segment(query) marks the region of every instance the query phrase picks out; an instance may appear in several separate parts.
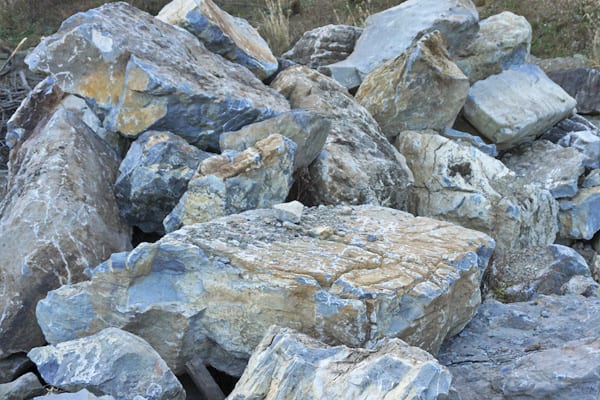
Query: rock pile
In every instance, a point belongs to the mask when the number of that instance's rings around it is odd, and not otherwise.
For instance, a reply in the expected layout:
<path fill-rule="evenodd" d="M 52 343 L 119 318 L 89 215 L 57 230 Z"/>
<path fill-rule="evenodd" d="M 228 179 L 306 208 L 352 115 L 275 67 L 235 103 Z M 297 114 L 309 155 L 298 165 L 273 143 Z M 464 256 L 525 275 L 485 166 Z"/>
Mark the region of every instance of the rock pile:
<path fill-rule="evenodd" d="M 161 400 L 186 398 L 186 390 L 178 378 L 203 364 L 240 379 L 229 399 L 281 398 L 326 399 L 406 398 L 463 400 L 484 398 L 597 399 L 599 355 L 600 232 L 600 130 L 577 113 L 599 113 L 598 69 L 546 73 L 527 63 L 532 31 L 526 19 L 507 12 L 480 21 L 472 0 L 409 0 L 369 18 L 365 28 L 328 26 L 309 32 L 278 61 L 253 26 L 220 10 L 211 0 L 173 0 L 155 18 L 125 3 L 113 3 L 69 17 L 55 34 L 43 40 L 26 58 L 31 69 L 49 75 L 30 94 L 8 122 L 6 141 L 11 150 L 0 207 L 0 397 L 18 400 L 44 394 L 43 382 L 64 392 L 41 399 Z"/>

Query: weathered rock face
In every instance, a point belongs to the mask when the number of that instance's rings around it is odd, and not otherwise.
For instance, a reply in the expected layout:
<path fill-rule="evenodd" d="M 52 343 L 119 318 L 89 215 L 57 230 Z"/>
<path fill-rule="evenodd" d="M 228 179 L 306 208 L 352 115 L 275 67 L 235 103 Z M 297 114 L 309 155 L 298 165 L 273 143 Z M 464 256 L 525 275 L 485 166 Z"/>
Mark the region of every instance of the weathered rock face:
<path fill-rule="evenodd" d="M 555 244 L 544 247 L 536 247 L 519 250 L 506 255 L 506 259 L 496 260 L 495 267 L 491 272 L 490 282 L 490 290 L 500 297 L 502 301 L 509 302 L 527 301 L 533 297 L 542 294 L 562 294 L 562 286 L 575 276 L 591 276 L 590 270 L 584 258 L 571 248 L 560 245 Z"/>
<path fill-rule="evenodd" d="M 97 264 L 114 252 L 130 249 L 130 230 L 120 219 L 112 188 L 119 163 L 113 151 L 72 112 L 60 108 L 33 129 L 24 133 L 23 140 L 12 151 L 8 191 L 0 207 L 0 281 L 4 289 L 0 295 L 1 320 L 0 325 L 0 359 L 43 343 L 43 337 L 35 321 L 34 311 L 37 301 L 49 291 L 63 284 L 77 282 L 83 278 L 83 269 Z"/>
<path fill-rule="evenodd" d="M 465 145 L 474 147 L 491 157 L 497 157 L 498 153 L 495 144 L 489 144 L 483 141 L 481 137 L 465 132 L 450 128 L 446 128 L 436 133 L 437 133 L 460 144 L 465 144 Z"/>
<path fill-rule="evenodd" d="M 507 11 L 490 17 L 479 22 L 480 29 L 474 40 L 463 49 L 459 50 L 454 59 L 455 63 L 467 76 L 470 82 L 479 81 L 517 65 L 526 64 L 531 45 L 532 31 L 531 26 L 525 18 Z"/>
<path fill-rule="evenodd" d="M 263 209 L 185 227 L 164 237 L 154 244 L 143 244 L 131 252 L 123 264 L 97 270 L 91 281 L 59 288 L 38 303 L 37 316 L 48 342 L 54 343 L 94 333 L 108 326 L 120 326 L 146 339 L 175 371 L 180 371 L 185 360 L 197 353 L 208 363 L 233 375 L 241 375 L 249 356 L 272 324 L 280 324 L 298 330 L 326 343 L 359 347 L 386 337 L 396 337 L 435 353 L 444 338 L 460 331 L 473 315 L 480 300 L 479 284 L 495 244 L 487 235 L 443 222 L 413 216 L 396 210 L 372 206 L 353 207 L 319 207 L 304 210 L 300 224 L 280 223 L 275 210 Z"/>
<path fill-rule="evenodd" d="M 253 146 L 240 153 L 233 152 L 211 157 L 202 162 L 187 186 L 187 190 L 171 213 L 164 219 L 165 231 L 171 232 L 182 226 L 203 222 L 223 216 L 233 214 L 252 209 L 269 207 L 284 201 L 288 194 L 293 183 L 293 167 L 296 145 L 288 139 L 278 134 L 274 134 L 258 142 Z"/>
<path fill-rule="evenodd" d="M 200 150 L 189 144 L 183 139 L 169 132 L 150 131 L 141 135 L 137 140 L 133 142 L 126 156 L 119 167 L 119 175 L 115 183 L 115 193 L 121 214 L 129 224 L 139 227 L 143 232 L 164 232 L 162 222 L 165 217 L 170 213 L 186 190 L 189 181 L 192 177 L 200 163 L 212 155 Z"/>
<path fill-rule="evenodd" d="M 600 186 L 600 169 L 594 169 L 586 176 L 581 184 L 581 187 L 586 188 L 588 188 L 596 186 Z"/>
<path fill-rule="evenodd" d="M 37 397 L 32 400 L 115 400 L 114 397 L 107 395 L 98 397 L 88 391 L 89 390 L 84 389 L 74 393 L 68 393 L 52 394 L 44 396 Z"/>
<path fill-rule="evenodd" d="M 523 142 L 531 141 L 558 122 L 573 113 L 576 103 L 565 91 L 549 79 L 538 67 L 531 65 L 521 65 L 492 76 L 484 80 L 476 82 L 471 88 L 464 109 L 464 114 L 467 120 L 485 137 L 497 144 L 499 148 L 508 148 Z"/>
<path fill-rule="evenodd" d="M 278 63 L 265 40 L 260 35 L 246 20 L 234 17 L 222 10 L 211 0 L 173 0 L 162 9 L 157 16 L 159 20 L 182 27 L 190 32 L 200 39 L 209 50 L 231 61 L 244 66 L 250 70 L 260 79 L 265 79 L 277 71 Z"/>
<path fill-rule="evenodd" d="M 600 91 L 600 69 L 588 67 L 586 68 L 578 68 L 556 71 L 548 73 L 548 76 L 559 85 L 571 96 L 577 101 L 577 112 L 583 114 L 600 114 L 600 99 L 598 95 Z"/>
<path fill-rule="evenodd" d="M 136 336 L 116 328 L 108 328 L 92 336 L 55 345 L 35 348 L 27 354 L 37 366 L 40 373 L 46 382 L 56 387 L 69 391 L 77 391 L 85 388 L 99 395 L 107 394 L 113 396 L 117 400 L 132 400 L 143 398 L 150 400 L 182 400 L 186 398 L 183 388 L 166 364 L 148 343 Z"/>
<path fill-rule="evenodd" d="M 588 120 L 578 115 L 574 115 L 573 117 L 565 119 L 561 121 L 543 134 L 541 138 L 558 144 L 564 147 L 571 147 L 582 153 L 585 158 L 584 165 L 589 168 L 600 168 L 600 130 Z"/>
<path fill-rule="evenodd" d="M 475 5 L 469 0 L 408 0 L 400 5 L 370 16 L 366 21 L 366 27 L 357 42 L 354 51 L 346 60 L 324 67 L 332 77 L 348 88 L 358 87 L 366 75 L 385 62 L 402 54 L 413 42 L 418 36 L 438 30 L 446 37 L 449 53 L 453 54 L 471 40 L 477 34 L 479 17 Z"/>
<path fill-rule="evenodd" d="M 321 342 L 287 328 L 272 327 L 267 333 L 251 357 L 247 368 L 228 399 L 235 400 L 277 398 L 292 398 L 332 400 L 336 399 L 381 399 L 388 398 L 439 399 L 449 395 L 452 377 L 446 368 L 442 367 L 433 356 L 418 348 L 410 346 L 398 339 L 386 339 L 376 343 L 371 349 L 351 348 L 344 346 L 330 347 Z"/>
<path fill-rule="evenodd" d="M 598 211 L 600 208 L 600 187 L 596 186 L 597 187 L 585 188 L 580 189 L 576 196 L 572 198 L 560 201 L 560 211 L 558 215 L 559 220 L 560 236 L 564 238 L 589 240 L 593 238 L 594 234 L 600 230 L 600 215 Z"/>
<path fill-rule="evenodd" d="M 45 39 L 25 60 L 31 69 L 52 75 L 63 91 L 87 98 L 109 114 L 103 123 L 110 130 L 118 131 L 129 137 L 134 137 L 147 130 L 165 130 L 173 132 L 202 147 L 218 147 L 218 134 L 224 131 L 236 130 L 247 124 L 270 117 L 289 108 L 286 100 L 267 88 L 245 68 L 229 62 L 207 50 L 192 34 L 162 22 L 125 3 L 110 3 L 96 9 L 74 15 L 65 21 L 57 33 Z"/>
<path fill-rule="evenodd" d="M 242 151 L 252 146 L 258 141 L 266 138 L 272 134 L 279 134 L 286 137 L 296 143 L 297 147 L 294 159 L 294 171 L 308 167 L 320 153 L 325 143 L 331 127 L 331 120 L 325 116 L 311 111 L 296 109 L 273 118 L 246 126 L 238 131 L 223 133 L 220 137 L 220 147 L 222 151 L 227 150 Z"/>
<path fill-rule="evenodd" d="M 9 383 L 0 384 L 0 397 L 4 400 L 19 400 L 28 399 L 35 396 L 44 394 L 46 391 L 35 374 L 30 372 Z"/>
<path fill-rule="evenodd" d="M 306 176 L 300 179 L 298 186 L 299 197 L 302 202 L 309 205 L 326 204 L 360 204 L 369 203 L 401 209 L 405 209 L 409 189 L 412 184 L 413 177 L 404 159 L 382 134 L 376 122 L 367 110 L 359 104 L 335 81 L 305 67 L 298 66 L 284 70 L 271 85 L 289 99 L 293 107 L 324 113 L 331 119 L 331 129 L 322 152 L 306 171 Z"/>
<path fill-rule="evenodd" d="M 598 337 L 600 326 L 600 299 L 569 295 L 565 296 L 541 296 L 532 302 L 504 304 L 490 299 L 479 308 L 477 315 L 462 333 L 446 342 L 437 359 L 449 368 L 454 378 L 454 385 L 463 400 L 488 399 L 548 399 L 553 400 L 574 399 L 595 400 L 600 390 L 600 381 L 596 378 L 600 372 L 600 345 Z"/>
<path fill-rule="evenodd" d="M 362 33 L 364 29 L 353 26 L 345 25 L 327 25 L 305 32 L 302 36 L 296 43 L 293 48 L 284 53 L 282 57 L 314 69 L 346 59 L 353 52 L 356 42 Z"/>
<path fill-rule="evenodd" d="M 541 187 L 550 191 L 554 198 L 561 198 L 573 196 L 578 192 L 578 180 L 584 171 L 585 156 L 573 148 L 566 148 L 545 140 L 538 140 L 530 144 L 526 144 L 503 155 L 502 162 L 519 176 L 531 182 L 538 183 Z"/>
<path fill-rule="evenodd" d="M 519 184 L 515 175 L 499 161 L 488 156 L 471 147 L 460 145 L 438 135 L 405 131 L 397 138 L 396 145 L 405 156 L 410 167 L 414 172 L 415 182 L 413 190 L 414 202 L 410 209 L 415 214 L 454 222 L 466 227 L 488 233 L 498 242 L 496 251 L 499 256 L 514 249 L 538 245 L 543 246 L 553 243 L 558 229 L 556 220 L 558 205 L 549 192 L 534 185 L 525 183 Z"/>
<path fill-rule="evenodd" d="M 20 376 L 25 374 L 33 365 L 23 352 L 19 354 L 15 354 L 9 357 L 0 360 L 0 383 L 7 383 L 12 381 L 16 379 Z"/>
<path fill-rule="evenodd" d="M 439 30 L 423 37 L 400 56 L 388 61 L 368 74 L 359 88 L 356 98 L 373 116 L 388 139 L 393 140 L 401 131 L 430 129 L 439 130 L 452 126 L 466 99 L 469 89 L 469 82 L 467 78 L 450 59 L 445 48 L 444 39 Z"/>

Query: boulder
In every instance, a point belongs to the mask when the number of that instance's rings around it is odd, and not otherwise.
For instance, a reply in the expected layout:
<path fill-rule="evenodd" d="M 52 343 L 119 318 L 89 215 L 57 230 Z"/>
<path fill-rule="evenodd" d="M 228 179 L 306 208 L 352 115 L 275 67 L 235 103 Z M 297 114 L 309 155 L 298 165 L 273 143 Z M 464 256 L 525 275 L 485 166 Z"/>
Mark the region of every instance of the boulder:
<path fill-rule="evenodd" d="M 107 113 L 104 123 L 107 128 L 133 138 L 147 130 L 168 130 L 203 148 L 218 148 L 218 134 L 224 131 L 236 130 L 247 124 L 268 118 L 290 108 L 285 99 L 265 86 L 247 69 L 227 61 L 209 51 L 190 33 L 163 22 L 121 1 L 108 4 L 68 18 L 56 34 L 46 38 L 27 56 L 26 61 L 31 69 L 52 75 L 62 90 L 85 98 Z"/>
<path fill-rule="evenodd" d="M 588 240 L 592 239 L 596 232 L 600 231 L 600 213 L 598 213 L 600 205 L 600 186 L 588 188 L 581 188 L 574 198 L 560 200 L 560 210 L 558 217 L 560 232 L 560 237 L 571 239 L 583 239 Z"/>
<path fill-rule="evenodd" d="M 513 302 L 526 301 L 541 294 L 563 294 L 562 286 L 575 276 L 591 276 L 590 270 L 584 258 L 571 248 L 556 244 L 543 247 L 531 247 L 512 252 L 502 259 L 496 261 L 495 266 L 491 269 L 488 281 L 490 290 L 503 302 Z"/>
<path fill-rule="evenodd" d="M 260 35 L 257 30 L 244 19 L 234 17 L 221 9 L 211 0 L 173 0 L 160 11 L 156 18 L 162 21 L 184 28 L 200 39 L 207 49 L 249 69 L 261 80 L 265 79 L 277 71 L 278 63 L 267 43 Z"/>
<path fill-rule="evenodd" d="M 314 69 L 346 59 L 353 51 L 357 40 L 363 32 L 362 28 L 346 25 L 332 25 L 330 24 L 305 32 L 292 48 L 282 55 L 283 58 L 308 67 Z"/>
<path fill-rule="evenodd" d="M 294 171 L 308 167 L 320 153 L 325 143 L 331 127 L 331 120 L 323 115 L 311 111 L 296 109 L 270 119 L 249 125 L 235 132 L 226 132 L 220 135 L 220 147 L 222 151 L 229 150 L 242 151 L 252 146 L 258 141 L 266 138 L 272 134 L 279 134 L 293 141 L 297 146 L 294 161 Z"/>
<path fill-rule="evenodd" d="M 371 113 L 388 139 L 393 140 L 403 130 L 422 130 L 426 129 L 441 130 L 452 126 L 466 99 L 470 86 L 467 78 L 450 59 L 445 47 L 444 38 L 438 30 L 424 36 L 399 56 L 384 63 L 366 75 L 356 95 L 356 99 Z"/>
<path fill-rule="evenodd" d="M 544 72 L 548 73 L 561 70 L 568 69 L 588 67 L 592 66 L 592 60 L 581 54 L 576 54 L 572 56 L 551 58 L 539 58 L 530 54 L 528 58 L 528 62 L 539 66 Z"/>
<path fill-rule="evenodd" d="M 69 393 L 51 394 L 44 396 L 35 397 L 33 400 L 115 400 L 113 396 L 106 395 L 98 397 L 91 393 L 87 389 L 83 389 L 75 393 Z"/>
<path fill-rule="evenodd" d="M 52 114 L 47 116 L 31 130 L 24 131 L 22 138 L 12 150 L 8 191 L 0 206 L 0 279 L 4 288 L 0 294 L 0 307 L 2 316 L 0 324 L 0 359 L 45 342 L 35 320 L 35 305 L 47 292 L 64 284 L 73 283 L 83 279 L 83 270 L 104 260 L 112 253 L 130 249 L 130 230 L 120 218 L 112 188 L 119 162 L 114 152 L 73 112 L 59 108 Z"/>
<path fill-rule="evenodd" d="M 471 88 L 464 107 L 464 116 L 481 134 L 502 149 L 510 148 L 523 142 L 532 141 L 561 120 L 569 116 L 573 113 L 576 103 L 566 92 L 552 81 L 537 67 L 533 65 L 527 64 L 514 67 L 499 74 L 491 76 L 484 80 L 476 82 Z"/>
<path fill-rule="evenodd" d="M 4 400 L 19 400 L 30 399 L 31 397 L 44 394 L 46 391 L 35 374 L 30 372 L 21 376 L 13 382 L 0 384 L 0 398 Z"/>
<path fill-rule="evenodd" d="M 600 114 L 600 96 L 597 95 L 600 91 L 600 68 L 584 67 L 550 72 L 547 74 L 553 81 L 559 85 L 571 96 L 577 101 L 577 112 L 581 114 Z"/>
<path fill-rule="evenodd" d="M 149 344 L 139 337 L 116 328 L 107 328 L 92 336 L 48 346 L 34 348 L 27 354 L 37 366 L 42 378 L 51 385 L 67 391 L 78 391 L 85 388 L 97 395 L 111 395 L 117 400 L 136 400 L 141 398 L 149 400 L 184 400 L 186 396 L 183 388 L 166 364 Z"/>
<path fill-rule="evenodd" d="M 573 295 L 557 296 L 540 295 L 535 301 L 519 303 L 503 304 L 493 300 L 486 300 L 472 321 L 462 333 L 446 342 L 438 356 L 441 364 L 449 368 L 454 378 L 453 384 L 463 400 L 496 399 L 532 399 L 557 400 L 572 399 L 595 400 L 600 392 L 600 382 L 597 377 L 600 372 L 600 345 L 598 337 L 600 326 L 600 298 Z"/>
<path fill-rule="evenodd" d="M 597 282 L 590 276 L 575 275 L 567 282 L 561 287 L 561 294 L 568 294 L 581 295 L 587 297 L 600 297 L 600 284 Z"/>
<path fill-rule="evenodd" d="M 577 150 L 583 154 L 585 158 L 584 165 L 588 168 L 600 168 L 600 130 L 588 120 L 576 114 L 572 117 L 561 121 L 542 135 L 541 138 L 547 140 L 565 147 L 571 147 Z"/>
<path fill-rule="evenodd" d="M 165 231 L 171 232 L 185 225 L 208 221 L 219 217 L 257 208 L 264 208 L 283 202 L 286 198 L 293 183 L 293 167 L 296 144 L 277 133 L 257 142 L 254 146 L 240 152 L 228 152 L 208 158 L 199 165 L 198 169 L 188 184 L 187 189 L 173 210 L 164 220 Z"/>
<path fill-rule="evenodd" d="M 480 301 L 480 281 L 494 247 L 493 241 L 485 234 L 427 218 L 417 218 L 401 211 L 374 206 L 305 208 L 299 224 L 281 223 L 275 209 L 261 209 L 189 226 L 167 235 L 154 244 L 142 244 L 132 251 L 120 267 L 98 270 L 89 282 L 66 286 L 51 292 L 37 307 L 38 321 L 49 343 L 56 343 L 91 334 L 109 326 L 122 327 L 146 339 L 162 356 L 175 372 L 181 372 L 185 361 L 195 354 L 217 369 L 240 377 L 251 354 L 271 325 L 278 324 L 298 330 L 328 344 L 360 347 L 383 338 L 400 338 L 435 354 L 444 338 L 460 331 L 473 315 Z"/>
<path fill-rule="evenodd" d="M 297 188 L 298 199 L 307 205 L 330 204 L 360 204 L 369 203 L 401 209 L 406 209 L 407 195 L 413 179 L 404 159 L 383 135 L 376 122 L 367 110 L 358 103 L 341 85 L 329 78 L 306 67 L 298 66 L 283 71 L 275 80 L 272 85 L 289 99 L 293 107 L 324 113 L 331 119 L 331 128 L 323 150 L 318 157 L 298 179 Z"/>
<path fill-rule="evenodd" d="M 600 186 L 600 169 L 594 169 L 586 176 L 581 184 L 582 189 L 583 188 L 589 188 L 597 186 Z"/>
<path fill-rule="evenodd" d="M 304 208 L 303 204 L 297 201 L 293 201 L 286 203 L 282 203 L 274 205 L 273 208 L 276 212 L 278 220 L 282 222 L 288 222 L 296 224 L 300 222 Z"/>
<path fill-rule="evenodd" d="M 525 144 L 504 154 L 500 160 L 520 177 L 538 184 L 543 188 L 549 190 L 555 199 L 574 196 L 577 192 L 579 178 L 584 172 L 585 156 L 574 148 L 564 147 L 545 140 L 537 140 L 530 144 Z"/>
<path fill-rule="evenodd" d="M 531 47 L 532 31 L 531 24 L 523 17 L 507 11 L 491 16 L 479 22 L 480 29 L 475 39 L 464 48 L 458 51 L 454 58 L 455 63 L 469 79 L 471 83 L 481 80 L 517 65 L 526 64 Z"/>
<path fill-rule="evenodd" d="M 537 245 L 544 246 L 554 242 L 557 230 L 557 204 L 549 192 L 533 184 L 525 183 L 499 161 L 482 153 L 475 148 L 461 145 L 439 135 L 405 131 L 397 138 L 396 145 L 414 172 L 413 202 L 408 210 L 417 215 L 431 217 L 453 222 L 469 228 L 479 230 L 488 234 L 496 240 L 498 257 L 513 250 Z"/>
<path fill-rule="evenodd" d="M 27 372 L 33 365 L 24 353 L 18 353 L 6 358 L 0 360 L 0 384 L 11 382 Z"/>
<path fill-rule="evenodd" d="M 287 328 L 272 327 L 267 333 L 254 352 L 243 375 L 228 399 L 232 400 L 290 398 L 321 400 L 353 399 L 358 400 L 391 398 L 432 399 L 445 398 L 450 393 L 452 377 L 446 368 L 441 366 L 434 357 L 419 348 L 410 346 L 399 339 L 385 339 L 376 343 L 368 349 L 342 346 L 331 347 L 308 336 Z"/>
<path fill-rule="evenodd" d="M 189 181 L 192 177 L 200 163 L 212 155 L 190 145 L 182 138 L 170 132 L 147 131 L 134 141 L 119 167 L 119 174 L 115 183 L 115 193 L 121 215 L 130 225 L 139 227 L 143 232 L 164 232 L 162 221 L 173 209 L 186 190 Z"/>
<path fill-rule="evenodd" d="M 358 87 L 365 76 L 385 62 L 398 56 L 406 51 L 416 39 L 424 34 L 437 30 L 441 32 L 446 39 L 449 53 L 453 54 L 471 40 L 476 34 L 479 28 L 478 23 L 479 18 L 475 5 L 469 0 L 408 0 L 399 5 L 367 17 L 364 30 L 357 42 L 353 53 L 345 60 L 323 67 L 328 74 L 347 88 L 353 88 Z"/>

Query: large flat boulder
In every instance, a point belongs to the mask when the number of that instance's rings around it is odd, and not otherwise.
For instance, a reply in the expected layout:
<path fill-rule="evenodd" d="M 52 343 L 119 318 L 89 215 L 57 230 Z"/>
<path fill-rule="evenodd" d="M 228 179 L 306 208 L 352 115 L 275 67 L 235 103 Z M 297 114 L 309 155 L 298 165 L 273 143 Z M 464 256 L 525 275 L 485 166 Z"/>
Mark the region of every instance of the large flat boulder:
<path fill-rule="evenodd" d="M 426 129 L 441 130 L 451 127 L 464 104 L 470 87 L 468 79 L 450 59 L 446 49 L 445 40 L 438 30 L 424 36 L 399 56 L 386 62 L 368 74 L 356 93 L 356 98 L 375 118 L 387 138 L 392 141 L 403 130 L 422 130 Z"/>
<path fill-rule="evenodd" d="M 223 216 L 258 208 L 266 208 L 285 201 L 293 183 L 293 169 L 296 146 L 292 141 L 278 134 L 273 134 L 241 152 L 228 152 L 205 159 L 200 165 L 188 184 L 187 189 L 173 210 L 165 218 L 163 223 L 166 231 L 171 232 L 183 226 L 207 221 Z"/>
<path fill-rule="evenodd" d="M 156 18 L 162 21 L 184 28 L 200 39 L 207 49 L 249 69 L 261 80 L 265 79 L 277 71 L 278 63 L 267 43 L 260 35 L 256 29 L 249 24 L 246 20 L 232 16 L 218 7 L 212 0 L 173 0 L 160 11 Z"/>
<path fill-rule="evenodd" d="M 305 32 L 302 36 L 291 49 L 282 55 L 283 58 L 288 59 L 296 63 L 307 66 L 314 69 L 346 59 L 353 51 L 357 40 L 363 32 L 363 28 L 347 25 L 327 25 Z"/>
<path fill-rule="evenodd" d="M 475 39 L 464 48 L 458 51 L 454 58 L 455 63 L 468 77 L 471 83 L 481 80 L 517 65 L 521 65 L 526 63 L 530 52 L 532 35 L 532 27 L 524 17 L 506 11 L 489 17 L 479 22 L 480 29 Z"/>
<path fill-rule="evenodd" d="M 184 400 L 187 396 L 179 381 L 152 347 L 142 339 L 132 334 L 116 328 L 108 328 L 91 336 L 50 346 L 38 347 L 31 350 L 28 355 L 37 366 L 39 372 L 46 382 L 55 387 L 68 391 L 76 391 L 87 389 L 96 394 L 113 396 L 117 400 L 134 400 L 142 398 L 149 400 Z"/>
<path fill-rule="evenodd" d="M 74 283 L 84 279 L 83 270 L 108 258 L 112 253 L 127 250 L 131 247 L 129 227 L 121 220 L 112 187 L 117 171 L 119 161 L 113 151 L 73 112 L 59 107 L 30 130 L 26 129 L 12 151 L 7 194 L 0 205 L 0 281 L 5 289 L 0 292 L 0 359 L 44 343 L 42 334 L 36 323 L 34 314 L 37 301 L 45 296 L 47 292 L 64 284 Z"/>
<path fill-rule="evenodd" d="M 332 77 L 348 88 L 358 87 L 366 75 L 385 62 L 402 54 L 419 36 L 437 30 L 441 32 L 446 39 L 450 54 L 454 54 L 457 50 L 466 45 L 476 34 L 479 28 L 478 23 L 479 16 L 475 6 L 470 0 L 408 0 L 399 5 L 368 17 L 365 23 L 366 25 L 351 55 L 345 60 L 323 67 L 328 73 Z"/>
<path fill-rule="evenodd" d="M 529 64 L 525 64 L 489 77 L 484 80 L 476 82 L 471 88 L 464 107 L 464 116 L 481 134 L 500 148 L 505 149 L 524 142 L 532 141 L 558 122 L 572 114 L 575 109 L 576 101 L 561 88 L 546 76 L 544 72 L 536 66 Z"/>
<path fill-rule="evenodd" d="M 121 215 L 130 225 L 135 226 L 147 233 L 155 232 L 164 233 L 162 221 L 171 212 L 187 189 L 188 183 L 192 178 L 199 164 L 214 154 L 204 152 L 189 144 L 182 138 L 170 132 L 148 131 L 136 139 L 131 145 L 119 168 L 119 174 L 116 180 L 114 188 Z"/>
<path fill-rule="evenodd" d="M 600 341 L 597 336 L 600 326 L 600 298 L 574 295 L 556 296 L 541 295 L 533 301 L 519 303 L 503 304 L 493 300 L 486 300 L 472 321 L 462 333 L 445 343 L 438 357 L 441 364 L 449 368 L 454 378 L 454 385 L 463 400 L 496 399 L 523 399 L 556 400 L 572 399 L 595 400 L 600 392 Z"/>
<path fill-rule="evenodd" d="M 498 160 L 488 156 L 473 147 L 461 145 L 439 135 L 407 131 L 400 134 L 395 144 L 405 156 L 410 167 L 414 171 L 413 202 L 409 210 L 415 214 L 454 222 L 463 226 L 485 232 L 494 238 L 497 244 L 496 254 L 500 257 L 512 250 L 536 245 L 543 246 L 553 243 L 558 230 L 557 221 L 558 204 L 547 190 L 521 180 Z"/>
<path fill-rule="evenodd" d="M 331 127 L 323 149 L 317 158 L 308 168 L 304 175 L 298 178 L 297 189 L 299 199 L 306 205 L 333 204 L 374 204 L 401 209 L 405 209 L 409 191 L 413 178 L 404 158 L 383 135 L 377 123 L 366 109 L 357 102 L 340 84 L 325 76 L 304 66 L 297 66 L 285 70 L 273 81 L 272 86 L 286 96 L 293 107 L 309 110 L 327 115 L 331 121 Z"/>
<path fill-rule="evenodd" d="M 163 22 L 125 3 L 112 3 L 75 15 L 64 21 L 57 33 L 44 39 L 25 59 L 31 69 L 52 75 L 62 90 L 86 98 L 108 114 L 104 122 L 107 128 L 133 138 L 149 129 L 170 131 L 201 147 L 218 148 L 218 135 L 224 131 L 236 130 L 247 124 L 270 117 L 289 108 L 285 99 L 264 85 L 248 69 L 232 63 L 209 51 L 190 33 Z"/>
<path fill-rule="evenodd" d="M 248 366 L 228 399 L 235 400 L 277 398 L 300 398 L 308 400 L 326 400 L 353 399 L 357 400 L 395 398 L 432 399 L 446 398 L 451 392 L 452 377 L 446 368 L 441 366 L 434 357 L 421 349 L 408 345 L 400 339 L 385 339 L 378 342 L 368 349 L 342 346 L 331 347 L 308 336 L 287 328 L 272 327 L 267 333 L 250 358 Z"/>
<path fill-rule="evenodd" d="M 480 281 L 495 244 L 487 235 L 448 223 L 425 218 L 416 218 L 405 212 L 376 206 L 322 207 L 304 209 L 299 224 L 278 221 L 279 212 L 272 209 L 257 210 L 185 227 L 167 235 L 156 243 L 139 245 L 124 260 L 97 267 L 90 282 L 63 286 L 38 303 L 37 318 L 47 340 L 54 343 L 88 335 L 110 326 L 122 327 L 144 338 L 156 349 L 175 372 L 182 371 L 184 361 L 196 353 L 207 363 L 230 374 L 240 376 L 251 354 L 271 325 L 276 324 L 296 329 L 328 344 L 360 347 L 382 338 L 401 338 L 410 344 L 435 353 L 445 337 L 458 333 L 471 318 L 480 302 Z"/>

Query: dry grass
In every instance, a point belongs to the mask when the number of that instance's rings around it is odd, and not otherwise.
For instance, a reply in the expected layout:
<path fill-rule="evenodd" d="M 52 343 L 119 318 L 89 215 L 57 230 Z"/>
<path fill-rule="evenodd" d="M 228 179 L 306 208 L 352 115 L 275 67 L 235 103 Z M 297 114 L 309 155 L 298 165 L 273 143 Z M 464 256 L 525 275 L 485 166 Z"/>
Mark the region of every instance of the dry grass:
<path fill-rule="evenodd" d="M 261 34 L 267 41 L 271 49 L 274 53 L 279 55 L 289 49 L 291 44 L 290 29 L 290 8 L 288 4 L 283 5 L 281 0 L 266 0 L 266 10 L 260 10 L 259 30 Z"/>

